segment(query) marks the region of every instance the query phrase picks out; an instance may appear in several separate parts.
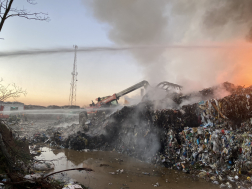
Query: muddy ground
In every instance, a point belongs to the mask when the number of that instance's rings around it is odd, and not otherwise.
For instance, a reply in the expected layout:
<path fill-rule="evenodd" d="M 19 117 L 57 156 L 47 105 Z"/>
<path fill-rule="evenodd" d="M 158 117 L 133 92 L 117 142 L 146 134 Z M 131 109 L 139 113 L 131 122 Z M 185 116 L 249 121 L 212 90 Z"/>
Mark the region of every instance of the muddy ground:
<path fill-rule="evenodd" d="M 55 175 L 55 178 L 63 180 L 67 180 L 69 177 L 90 188 L 95 189 L 126 189 L 133 188 L 144 189 L 155 188 L 158 182 L 158 188 L 179 189 L 191 189 L 189 188 L 199 189 L 203 188 L 210 189 L 218 189 L 217 185 L 207 182 L 193 175 L 184 173 L 180 171 L 173 170 L 147 163 L 141 161 L 116 152 L 92 151 L 78 151 L 67 149 L 61 149 L 46 147 L 41 148 L 42 154 L 36 158 L 49 160 L 54 159 L 59 159 L 55 162 L 54 160 L 55 168 L 52 172 L 67 169 L 79 167 L 85 167 L 93 169 L 95 172 L 84 172 L 72 171 L 62 174 Z"/>

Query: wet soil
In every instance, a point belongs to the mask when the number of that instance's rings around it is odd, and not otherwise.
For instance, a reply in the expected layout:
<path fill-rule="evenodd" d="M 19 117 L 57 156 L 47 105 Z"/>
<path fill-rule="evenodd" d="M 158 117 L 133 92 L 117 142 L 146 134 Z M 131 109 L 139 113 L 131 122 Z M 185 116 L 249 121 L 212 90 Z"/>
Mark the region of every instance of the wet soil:
<path fill-rule="evenodd" d="M 192 175 L 184 173 L 180 171 L 173 170 L 147 163 L 141 161 L 116 152 L 94 151 L 85 152 L 83 151 L 76 151 L 68 149 L 57 149 L 46 147 L 41 148 L 42 154 L 36 159 L 47 159 L 45 160 L 59 159 L 54 162 L 56 168 L 50 172 L 53 172 L 80 167 L 90 168 L 94 170 L 94 172 L 76 171 L 71 171 L 55 175 L 55 178 L 60 179 L 64 179 L 71 178 L 84 185 L 92 189 L 126 189 L 133 188 L 144 189 L 155 188 L 156 183 L 159 184 L 158 188 L 175 189 L 217 189 L 218 186 Z M 124 170 L 121 174 L 119 170 Z"/>

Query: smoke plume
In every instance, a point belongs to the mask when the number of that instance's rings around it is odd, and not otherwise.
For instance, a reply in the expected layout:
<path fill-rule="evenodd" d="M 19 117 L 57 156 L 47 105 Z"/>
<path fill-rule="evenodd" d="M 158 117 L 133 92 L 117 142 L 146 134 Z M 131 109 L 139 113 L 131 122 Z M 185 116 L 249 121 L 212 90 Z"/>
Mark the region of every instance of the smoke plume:
<path fill-rule="evenodd" d="M 149 0 L 95 0 L 91 1 L 83 0 L 83 2 L 93 16 L 99 21 L 106 24 L 109 38 L 117 45 L 122 46 L 144 46 L 181 45 L 195 44 L 200 46 L 208 45 L 212 46 L 219 45 L 246 45 L 252 38 L 252 22 L 251 18 L 252 14 L 252 1 L 248 0 L 210 0 L 193 0 L 189 1 L 185 0 L 161 0 L 157 1 Z M 247 85 L 252 84 L 252 78 L 249 73 L 252 71 L 251 61 L 252 57 L 247 49 L 208 49 L 204 48 L 200 49 L 191 48 L 183 49 L 165 49 L 153 48 L 151 49 L 135 49 L 131 51 L 133 55 L 144 69 L 145 78 L 151 82 L 156 83 L 165 80 L 182 85 L 186 85 L 187 90 L 197 90 L 202 87 L 206 87 L 226 81 Z"/>

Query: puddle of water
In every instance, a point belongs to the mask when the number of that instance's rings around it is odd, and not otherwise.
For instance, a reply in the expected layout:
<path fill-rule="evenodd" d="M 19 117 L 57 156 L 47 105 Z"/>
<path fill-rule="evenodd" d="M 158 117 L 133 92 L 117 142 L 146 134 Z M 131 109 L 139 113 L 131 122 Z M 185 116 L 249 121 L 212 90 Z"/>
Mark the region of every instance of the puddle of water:
<path fill-rule="evenodd" d="M 219 188 L 218 186 L 203 180 L 198 180 L 197 178 L 179 171 L 172 170 L 165 168 L 152 165 L 116 152 L 93 151 L 87 152 L 81 152 L 68 149 L 56 149 L 45 147 L 42 148 L 42 154 L 36 159 L 44 159 L 49 160 L 62 158 L 54 162 L 56 168 L 50 172 L 60 171 L 66 169 L 78 168 L 81 167 L 90 168 L 94 170 L 94 172 L 76 171 L 71 171 L 65 172 L 63 177 L 61 173 L 55 175 L 55 178 L 64 177 L 69 177 L 86 186 L 92 189 L 127 189 L 131 188 L 144 189 L 154 188 L 154 185 L 158 182 L 160 186 L 157 188 L 164 189 L 203 189 L 201 188 L 210 189 L 215 189 Z M 118 169 L 123 170 L 123 173 L 117 173 Z M 142 172 L 149 173 L 149 175 L 146 175 Z M 116 174 L 111 174 L 110 172 L 114 172 Z"/>

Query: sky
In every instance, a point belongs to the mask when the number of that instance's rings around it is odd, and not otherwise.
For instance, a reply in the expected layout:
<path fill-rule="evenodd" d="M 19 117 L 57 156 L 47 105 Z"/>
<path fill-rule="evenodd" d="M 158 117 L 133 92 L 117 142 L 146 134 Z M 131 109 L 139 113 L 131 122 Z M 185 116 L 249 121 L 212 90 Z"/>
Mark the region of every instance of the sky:
<path fill-rule="evenodd" d="M 109 46 L 114 44 L 108 38 L 106 34 L 106 26 L 98 22 L 88 14 L 85 7 L 81 1 L 56 0 L 52 1 L 46 0 L 37 1 L 37 5 L 30 6 L 24 1 L 14 1 L 14 7 L 24 7 L 31 12 L 41 11 L 49 14 L 50 18 L 50 22 L 37 21 L 14 17 L 7 20 L 0 35 L 4 40 L 0 40 L 0 51 L 30 50 L 30 49 L 71 48 L 76 44 L 80 47 L 91 46 Z M 21 87 L 27 91 L 27 95 L 16 99 L 26 104 L 51 105 L 67 105 L 69 101 L 71 74 L 73 68 L 74 56 L 74 52 L 69 53 L 62 53 L 50 55 L 45 54 L 41 55 L 23 56 L 0 58 L 0 77 L 3 78 L 5 84 L 14 83 Z M 142 80 L 143 79 L 138 65 L 134 64 L 134 59 L 124 52 L 94 53 L 77 53 L 77 69 L 78 75 L 76 104 L 82 106 L 89 103 L 99 96 L 104 96 L 111 95 L 124 89 Z"/>
<path fill-rule="evenodd" d="M 185 86 L 186 92 L 212 86 L 225 81 L 247 86 L 252 84 L 252 79 L 251 75 L 252 67 L 250 63 L 252 59 L 250 39 L 251 25 L 251 1 L 244 0 L 238 1 L 232 0 L 214 1 L 200 0 L 193 0 L 189 2 L 184 0 L 162 0 L 158 1 L 146 0 L 71 0 L 36 0 L 37 5 L 30 5 L 24 0 L 15 0 L 12 7 L 19 8 L 24 8 L 30 12 L 41 12 L 48 13 L 50 22 L 30 20 L 24 18 L 14 17 L 7 19 L 0 34 L 0 52 L 0 76 L 3 80 L 2 84 L 14 83 L 27 91 L 27 95 L 15 99 L 26 104 L 41 105 L 69 105 L 70 85 L 74 59 L 74 52 L 60 53 L 48 53 L 36 55 L 28 55 L 2 56 L 1 53 L 23 51 L 60 49 L 64 48 L 73 49 L 73 45 L 77 45 L 80 49 L 84 47 L 130 47 L 130 50 L 98 51 L 77 52 L 77 69 L 78 75 L 76 104 L 81 106 L 89 104 L 95 98 L 114 94 L 142 80 L 147 80 L 153 86 L 162 81 L 167 81 Z M 139 91 L 128 96 L 139 95 Z"/>

